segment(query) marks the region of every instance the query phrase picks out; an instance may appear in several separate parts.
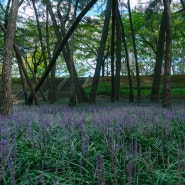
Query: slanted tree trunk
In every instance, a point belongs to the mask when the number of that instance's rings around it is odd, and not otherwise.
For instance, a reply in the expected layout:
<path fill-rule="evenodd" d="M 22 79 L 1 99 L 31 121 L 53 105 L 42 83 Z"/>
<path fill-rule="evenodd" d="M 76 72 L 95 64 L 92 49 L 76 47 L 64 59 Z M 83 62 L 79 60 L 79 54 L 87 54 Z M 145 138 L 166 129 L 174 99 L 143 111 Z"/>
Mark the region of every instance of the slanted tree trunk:
<path fill-rule="evenodd" d="M 103 60 L 102 63 L 102 77 L 106 76 L 105 75 L 105 60 Z"/>
<path fill-rule="evenodd" d="M 22 56 L 21 52 L 17 45 L 14 43 L 13 46 L 15 52 L 17 57 L 17 62 L 19 62 L 20 67 L 22 70 L 26 79 L 30 89 L 33 95 L 34 100 L 36 105 L 39 105 L 39 102 L 36 94 L 33 87 L 32 86 L 31 82 L 28 75 L 23 63 Z M 4 33 L 6 33 L 6 30 L 3 24 L 1 23 L 0 22 L 0 26 Z"/>
<path fill-rule="evenodd" d="M 70 74 L 74 74 L 74 79 L 76 95 L 77 95 L 78 102 L 82 102 L 86 101 L 85 91 L 84 90 L 81 86 L 79 82 L 78 76 L 76 71 L 74 63 L 72 61 L 72 65 L 70 62 L 70 48 L 68 42 L 66 42 L 66 44 L 62 51 L 67 67 Z M 63 16 L 58 11 L 58 16 L 60 20 L 62 29 L 59 31 L 60 29 L 58 25 L 57 24 L 54 13 L 53 12 L 50 1 L 48 0 L 47 0 L 47 4 L 53 24 L 55 31 L 55 33 L 58 39 L 58 44 L 57 42 L 56 48 L 62 38 L 65 38 L 66 34 L 65 25 L 63 20 Z M 58 6 L 60 6 L 61 2 L 59 2 Z M 79 1 L 75 2 L 78 3 L 78 2 Z"/>
<path fill-rule="evenodd" d="M 90 101 L 91 103 L 95 103 L 96 101 L 96 92 L 98 87 L 98 83 L 100 76 L 100 72 L 102 64 L 105 48 L 108 34 L 109 28 L 110 19 L 111 15 L 111 0 L 108 0 L 106 10 L 105 16 L 104 25 L 103 29 L 102 34 L 100 45 L 100 47 L 98 51 L 97 63 L 96 66 L 93 80 L 90 96 Z"/>
<path fill-rule="evenodd" d="M 6 7 L 4 12 L 4 25 L 7 30 L 7 25 L 8 25 L 8 17 L 9 17 L 9 12 L 11 8 L 10 6 L 11 5 L 11 0 L 9 0 L 7 1 Z M 6 38 L 4 37 L 4 38 Z M 4 35 L 5 36 L 5 35 Z"/>
<path fill-rule="evenodd" d="M 24 75 L 22 69 L 20 65 L 20 61 L 18 61 L 19 60 L 19 56 L 17 56 L 18 55 L 16 52 L 16 58 L 17 58 L 19 71 L 20 75 L 21 82 L 24 95 L 25 100 L 25 104 L 27 104 L 27 94 L 26 81 L 24 77 Z"/>
<path fill-rule="evenodd" d="M 69 106 L 73 107 L 76 106 L 76 95 L 75 80 L 75 74 L 73 68 L 73 54 L 74 38 L 74 34 L 72 34 L 71 39 L 71 44 L 70 55 L 70 59 L 69 64 L 70 62 L 69 67 L 70 65 L 70 70 L 71 86 L 70 93 L 69 102 Z"/>
<path fill-rule="evenodd" d="M 130 0 L 128 0 L 128 4 L 129 18 L 131 31 L 132 35 L 132 39 L 134 51 L 135 62 L 136 66 L 136 71 L 137 85 L 137 89 L 138 93 L 137 97 L 138 103 L 140 103 L 141 95 L 140 79 L 139 74 L 139 67 L 137 55 L 137 51 L 135 38 L 135 34 L 132 20 L 132 17 L 130 5 Z"/>
<path fill-rule="evenodd" d="M 19 0 L 15 0 L 13 1 L 12 2 L 11 13 L 9 18 L 8 20 L 7 31 L 5 35 L 5 45 L 3 59 L 2 76 L 0 94 L 0 114 L 4 116 L 6 116 L 10 114 L 12 110 L 12 103 L 13 105 L 12 96 L 12 80 L 11 67 L 13 55 L 13 46 L 15 34 L 16 27 L 16 23 L 18 12 L 19 4 Z"/>
<path fill-rule="evenodd" d="M 14 49 L 16 53 L 19 53 L 19 55 L 16 55 L 20 58 L 22 58 L 24 59 L 25 62 L 28 68 L 33 76 L 33 79 L 36 84 L 38 81 L 33 70 L 32 69 L 28 61 L 26 56 L 24 56 L 24 55 L 20 50 L 18 46 L 17 46 L 15 42 L 14 43 Z M 24 72 L 25 71 L 24 73 L 23 71 L 25 78 L 26 76 L 26 78 L 28 85 L 30 83 L 29 87 L 30 89 L 32 91 L 31 89 L 33 89 L 33 87 L 30 88 L 30 84 L 32 87 L 31 81 L 29 80 L 29 77 L 27 73 L 26 68 L 25 68 L 23 63 L 23 60 L 21 59 L 21 61 L 18 59 L 16 60 L 19 60 L 21 63 L 22 60 L 22 64 L 18 64 L 22 66 L 21 68 Z M 46 101 L 46 98 L 41 88 L 39 89 L 41 90 L 39 90 L 42 96 L 44 101 Z M 22 69 L 23 66 L 24 68 L 26 69 L 25 70 Z M 30 82 L 28 84 L 28 81 L 28 79 Z"/>
<path fill-rule="evenodd" d="M 120 91 L 120 78 L 121 62 L 121 36 L 120 23 L 119 16 L 118 1 L 116 0 L 116 18 L 115 16 L 116 20 L 116 68 L 115 83 L 115 100 L 118 101 L 119 101 Z"/>
<path fill-rule="evenodd" d="M 36 105 L 39 105 L 39 101 L 35 91 L 33 87 L 29 77 L 25 68 L 21 54 L 21 53 L 17 45 L 16 46 L 15 42 L 13 46 L 17 56 L 17 61 L 18 61 L 21 68 L 23 72 L 29 87 L 32 94 L 33 94 L 33 98 Z M 28 106 L 28 98 L 26 103 L 27 103 Z"/>
<path fill-rule="evenodd" d="M 44 64 L 45 70 L 47 67 L 47 58 L 46 56 L 44 43 L 42 34 L 41 25 L 39 20 L 39 16 L 37 10 L 35 2 L 35 0 L 32 0 L 33 7 L 35 14 L 37 25 L 37 29 L 39 34 L 39 38 L 41 49 L 44 62 Z M 47 83 L 48 89 L 51 89 L 50 85 L 49 76 L 47 78 Z M 45 100 L 45 97 L 44 98 Z"/>
<path fill-rule="evenodd" d="M 115 55 L 114 56 L 115 52 L 115 21 L 116 15 L 115 17 L 116 11 L 116 0 L 112 0 L 112 26 L 111 41 L 111 85 L 112 89 L 111 98 L 111 102 L 114 102 L 115 98 L 115 82 L 114 71 Z"/>
<path fill-rule="evenodd" d="M 61 43 L 59 44 L 57 48 L 53 54 L 53 56 L 48 66 L 43 75 L 37 84 L 35 88 L 36 93 L 40 88 L 44 81 L 47 77 L 52 68 L 56 62 L 57 59 L 63 49 L 69 38 L 72 34 L 76 27 L 84 16 L 97 1 L 98 0 L 91 0 L 89 3 L 81 12 L 77 17 L 76 19 L 66 34 L 66 35 L 63 39 Z M 32 104 L 33 99 L 33 95 L 31 94 L 28 98 L 28 103 L 31 104 Z"/>
<path fill-rule="evenodd" d="M 185 11 L 185 1 L 184 0 L 180 0 L 182 6 Z"/>
<path fill-rule="evenodd" d="M 124 46 L 125 54 L 126 65 L 128 73 L 129 89 L 129 102 L 133 102 L 134 100 L 133 88 L 132 83 L 131 73 L 129 61 L 129 54 L 126 41 L 125 35 L 124 26 L 122 22 L 120 12 L 119 13 L 119 18 L 121 26 L 122 38 Z"/>
<path fill-rule="evenodd" d="M 163 107 L 166 108 L 170 108 L 170 98 L 171 80 L 171 69 L 172 51 L 172 23 L 171 16 L 170 5 L 170 1 L 168 0 L 163 0 L 165 12 L 166 14 L 166 42 L 165 59 L 164 76 L 164 85 L 163 102 Z"/>
<path fill-rule="evenodd" d="M 71 84 L 71 90 L 69 100 L 69 106 L 73 107 L 76 106 L 76 90 L 75 77 L 75 73 L 74 69 L 76 68 L 73 67 L 74 61 L 73 61 L 74 45 L 74 32 L 71 36 L 71 44 L 70 53 L 70 57 L 69 64 L 70 68 L 69 72 L 70 70 Z M 75 6 L 74 10 L 73 19 L 77 18 L 76 17 L 76 13 L 78 4 L 78 2 L 77 0 Z M 78 84 L 77 85 L 78 87 Z"/>
<path fill-rule="evenodd" d="M 100 47 L 98 51 L 97 63 L 96 66 L 93 80 L 90 96 L 90 103 L 95 103 L 96 99 L 96 95 L 100 73 L 101 68 L 104 55 L 105 48 L 108 34 L 110 20 L 111 14 L 111 0 L 108 0 L 106 8 L 105 18 L 104 23 L 100 45 Z"/>
<path fill-rule="evenodd" d="M 162 17 L 161 21 L 159 35 L 157 49 L 156 57 L 156 61 L 154 70 L 154 74 L 152 86 L 151 96 L 150 101 L 153 102 L 158 102 L 159 100 L 159 95 L 160 83 L 161 75 L 161 71 L 163 60 L 164 49 L 165 41 L 165 20 L 166 18 L 165 13 L 164 11 Z"/>
<path fill-rule="evenodd" d="M 55 102 L 57 99 L 56 90 L 57 92 L 55 78 L 56 66 L 56 62 L 52 68 L 51 72 L 51 76 L 49 80 L 49 85 L 48 98 L 51 104 L 55 103 Z M 51 57 L 52 59 L 51 54 L 50 46 L 49 33 L 49 16 L 48 5 L 46 5 L 46 12 L 47 10 L 46 15 L 46 44 L 49 61 L 51 61 Z"/>

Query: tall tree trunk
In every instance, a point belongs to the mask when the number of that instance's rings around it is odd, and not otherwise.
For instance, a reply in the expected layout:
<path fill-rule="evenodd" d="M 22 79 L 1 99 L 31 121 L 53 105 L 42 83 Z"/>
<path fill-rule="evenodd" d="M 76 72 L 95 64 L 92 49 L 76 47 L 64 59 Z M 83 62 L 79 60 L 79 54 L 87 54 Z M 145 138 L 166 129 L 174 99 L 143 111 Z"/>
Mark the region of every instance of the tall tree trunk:
<path fill-rule="evenodd" d="M 115 55 L 115 25 L 116 19 L 115 21 L 116 17 L 115 15 L 116 13 L 116 0 L 112 0 L 112 26 L 111 41 L 111 85 L 112 89 L 111 98 L 111 102 L 114 102 L 115 98 L 115 82 L 114 71 Z"/>
<path fill-rule="evenodd" d="M 134 50 L 134 54 L 136 67 L 136 71 L 137 85 L 137 89 L 138 93 L 137 97 L 138 103 L 140 103 L 141 95 L 140 79 L 139 74 L 139 67 L 137 55 L 136 43 L 135 39 L 135 35 L 132 19 L 132 17 L 130 5 L 130 0 L 128 0 L 128 4 L 129 18 L 131 31 L 132 35 L 132 39 Z"/>
<path fill-rule="evenodd" d="M 63 49 L 69 38 L 72 34 L 74 31 L 76 27 L 84 16 L 97 1 L 98 0 L 91 0 L 89 3 L 81 12 L 77 17 L 76 19 L 66 34 L 66 35 L 53 54 L 53 56 L 48 66 L 43 75 L 37 84 L 35 88 L 36 93 L 37 92 L 43 83 L 44 81 L 47 77 L 52 68 L 56 62 L 57 59 Z M 32 104 L 33 99 L 33 95 L 31 94 L 28 98 L 28 103 L 31 104 Z"/>
<path fill-rule="evenodd" d="M 119 16 L 118 1 L 116 0 L 116 18 L 115 16 L 116 20 L 116 69 L 115 84 L 115 100 L 118 101 L 120 97 L 119 98 L 120 94 L 120 78 L 121 62 L 121 36 L 120 23 Z"/>
<path fill-rule="evenodd" d="M 19 57 L 17 53 L 16 52 L 16 57 L 18 62 L 18 66 L 20 75 L 21 82 L 24 95 L 25 100 L 25 104 L 27 104 L 27 94 L 26 81 L 24 77 L 24 75 L 22 69 L 20 65 L 20 61 L 18 61 L 19 59 Z"/>
<path fill-rule="evenodd" d="M 105 75 L 105 60 L 103 58 L 102 65 L 102 77 L 106 76 Z"/>
<path fill-rule="evenodd" d="M 121 26 L 122 38 L 124 46 L 125 54 L 126 65 L 128 74 L 129 88 L 129 102 L 133 102 L 134 100 L 133 88 L 132 83 L 131 73 L 130 69 L 129 58 L 129 54 L 127 45 L 125 35 L 124 26 L 122 22 L 120 12 L 119 13 L 119 18 Z"/>
<path fill-rule="evenodd" d="M 13 46 L 15 34 L 16 27 L 16 23 L 18 12 L 19 4 L 19 0 L 14 0 L 13 2 L 12 0 L 11 14 L 8 21 L 7 30 L 5 37 L 5 46 L 3 58 L 2 77 L 1 83 L 2 82 L 1 86 L 0 95 L 0 114 L 5 116 L 11 113 L 12 109 L 12 103 L 13 105 L 12 96 L 12 80 L 11 67 L 13 55 Z"/>
<path fill-rule="evenodd" d="M 101 68 L 104 55 L 105 48 L 108 34 L 110 20 L 111 14 L 111 0 L 108 0 L 106 8 L 105 18 L 104 23 L 100 45 L 100 47 L 98 51 L 97 63 L 96 66 L 93 80 L 90 96 L 90 101 L 91 103 L 95 103 L 96 99 L 96 95 L 100 73 Z"/>
<path fill-rule="evenodd" d="M 10 8 L 11 0 L 8 0 L 6 6 L 5 10 L 4 13 L 5 11 L 4 19 L 4 23 L 6 30 L 7 28 L 8 23 L 9 11 L 11 7 Z M 4 38 L 5 38 L 5 37 L 4 36 Z"/>
<path fill-rule="evenodd" d="M 180 0 L 182 6 L 185 11 L 185 1 L 184 0 Z"/>
<path fill-rule="evenodd" d="M 74 51 L 74 32 L 71 36 L 71 41 L 70 56 L 69 64 L 70 68 L 71 85 L 71 90 L 69 100 L 69 106 L 73 107 L 76 106 L 76 86 L 80 85 L 78 84 L 76 84 L 75 81 L 75 73 L 74 69 L 75 69 L 73 65 L 74 65 L 73 57 Z M 73 19 L 77 18 L 76 17 L 76 13 L 78 5 L 78 1 L 76 1 L 74 10 Z M 78 82 L 77 80 L 76 82 Z"/>
<path fill-rule="evenodd" d="M 74 39 L 74 32 L 71 37 L 71 44 L 70 55 L 70 59 L 69 64 L 70 62 L 69 67 L 70 65 L 70 70 L 71 86 L 70 93 L 69 102 L 69 106 L 73 107 L 76 106 L 76 95 L 75 80 L 75 74 L 73 68 L 73 55 Z"/>
<path fill-rule="evenodd" d="M 45 47 L 44 45 L 42 33 L 41 26 L 39 19 L 39 18 L 35 2 L 35 0 L 32 0 L 32 2 L 35 14 L 37 25 L 38 32 L 39 34 L 39 38 L 41 49 L 44 62 L 44 64 L 45 70 L 47 67 L 47 59 L 45 51 Z M 50 85 L 49 76 L 48 75 L 47 80 L 48 92 L 50 88 L 51 89 Z M 44 98 L 45 100 L 45 97 Z"/>
<path fill-rule="evenodd" d="M 85 91 L 84 90 L 82 86 L 80 85 L 77 73 L 75 67 L 74 63 L 70 64 L 70 48 L 68 43 L 68 41 L 62 51 L 67 67 L 70 74 L 74 73 L 74 78 L 75 88 L 77 96 L 78 102 L 82 102 L 86 101 Z M 57 36 L 58 41 L 57 46 L 60 42 L 60 40 L 66 36 L 66 31 L 65 26 L 62 15 L 58 11 L 58 17 L 60 18 L 61 26 L 62 27 L 61 32 L 59 31 L 60 29 L 58 25 L 57 24 L 54 13 L 53 12 L 50 1 L 48 0 L 47 1 L 48 9 L 50 13 L 51 18 L 54 26 L 56 36 Z M 60 2 L 58 6 L 59 6 L 61 2 Z"/>
<path fill-rule="evenodd" d="M 29 87 L 31 92 L 32 95 L 33 93 L 33 98 L 36 105 L 39 105 L 39 101 L 35 91 L 33 87 L 27 72 L 23 62 L 22 56 L 20 51 L 17 45 L 16 46 L 15 42 L 13 46 L 17 56 L 17 59 L 21 68 L 23 72 Z M 28 106 L 28 98 L 26 103 L 27 103 Z"/>
<path fill-rule="evenodd" d="M 57 92 L 55 78 L 56 66 L 56 62 L 52 68 L 51 72 L 51 76 L 49 80 L 49 85 L 48 98 L 51 104 L 55 103 L 55 102 L 57 99 L 56 90 Z M 46 5 L 46 12 L 47 10 L 46 15 L 46 44 L 49 61 L 51 61 L 51 57 L 52 59 L 51 54 L 50 46 L 49 35 L 49 16 L 48 5 Z"/>
<path fill-rule="evenodd" d="M 171 69 L 172 51 L 172 23 L 171 16 L 170 5 L 170 1 L 168 0 L 163 0 L 165 12 L 166 14 L 166 42 L 165 59 L 164 76 L 164 85 L 163 102 L 163 107 L 166 108 L 170 108 L 170 98 L 171 80 Z"/>
<path fill-rule="evenodd" d="M 26 79 L 27 83 L 29 86 L 30 90 L 33 95 L 34 100 L 36 105 L 39 105 L 39 101 L 33 87 L 32 86 L 32 85 L 26 70 L 24 66 L 22 57 L 23 55 L 17 45 L 14 43 L 13 46 L 15 52 L 17 57 L 17 61 L 19 62 L 19 65 L 23 72 Z M 6 33 L 6 30 L 3 24 L 1 23 L 0 22 L 0 26 L 4 33 Z"/>
<path fill-rule="evenodd" d="M 157 49 L 156 57 L 156 61 L 154 70 L 154 74 L 152 86 L 151 96 L 150 101 L 154 102 L 158 102 L 159 100 L 159 93 L 160 85 L 161 71 L 163 60 L 164 49 L 165 39 L 165 26 L 166 28 L 165 22 L 166 16 L 164 11 L 161 20 L 159 35 Z"/>

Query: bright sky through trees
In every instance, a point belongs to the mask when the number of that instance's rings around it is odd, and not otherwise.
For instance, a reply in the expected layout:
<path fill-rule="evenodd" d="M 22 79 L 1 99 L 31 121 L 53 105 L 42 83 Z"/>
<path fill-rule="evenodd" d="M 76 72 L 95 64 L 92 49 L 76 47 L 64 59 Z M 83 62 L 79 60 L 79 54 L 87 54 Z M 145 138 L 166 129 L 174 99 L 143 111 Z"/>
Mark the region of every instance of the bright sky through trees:
<path fill-rule="evenodd" d="M 130 3 L 132 8 L 137 5 L 137 0 L 130 0 Z"/>
<path fill-rule="evenodd" d="M 29 8 L 30 7 L 25 7 L 24 5 L 24 9 L 19 9 L 19 13 L 23 14 L 25 16 L 34 16 L 34 14 L 33 9 Z M 133 8 L 138 4 L 138 0 L 130 0 L 131 9 L 132 8 Z M 92 8 L 88 14 L 89 15 L 97 14 L 98 13 L 93 11 L 95 10 L 93 7 L 93 10 Z M 146 0 L 140 0 L 141 4 L 142 3 L 146 2 Z M 125 3 L 127 3 L 127 0 L 121 0 Z"/>

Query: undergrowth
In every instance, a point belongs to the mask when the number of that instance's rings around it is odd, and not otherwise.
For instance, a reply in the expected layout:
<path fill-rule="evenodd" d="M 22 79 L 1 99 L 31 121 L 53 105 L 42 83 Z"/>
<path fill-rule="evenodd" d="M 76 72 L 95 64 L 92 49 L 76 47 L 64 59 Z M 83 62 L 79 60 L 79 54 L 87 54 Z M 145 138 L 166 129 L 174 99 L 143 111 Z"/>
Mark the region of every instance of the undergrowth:
<path fill-rule="evenodd" d="M 185 105 L 174 105 L 171 110 L 163 109 L 157 105 L 139 104 L 117 103 L 113 104 L 104 102 L 101 102 L 96 105 L 80 105 L 74 109 L 67 106 L 58 104 L 54 105 L 42 105 L 38 107 L 27 107 L 23 105 L 18 105 L 14 106 L 14 113 L 8 118 L 0 118 L 0 184 L 9 185 L 37 185 L 41 184 L 45 185 L 58 184 L 84 185 L 89 184 L 93 185 L 112 184 L 161 185 L 180 185 L 185 184 Z"/>

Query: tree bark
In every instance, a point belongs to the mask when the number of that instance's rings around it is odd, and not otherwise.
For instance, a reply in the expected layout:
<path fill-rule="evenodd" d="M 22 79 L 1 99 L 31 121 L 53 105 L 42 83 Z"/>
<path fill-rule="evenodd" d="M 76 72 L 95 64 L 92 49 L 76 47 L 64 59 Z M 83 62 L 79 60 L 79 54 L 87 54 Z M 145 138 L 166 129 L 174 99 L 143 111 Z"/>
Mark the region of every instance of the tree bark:
<path fill-rule="evenodd" d="M 185 1 L 184 0 L 180 0 L 182 6 L 185 11 Z"/>
<path fill-rule="evenodd" d="M 111 85 L 112 89 L 111 98 L 111 102 L 113 103 L 115 99 L 115 80 L 114 71 L 115 55 L 115 25 L 116 19 L 115 21 L 116 17 L 115 15 L 116 13 L 116 0 L 112 0 L 112 26 L 111 41 Z"/>
<path fill-rule="evenodd" d="M 139 74 L 139 67 L 137 55 L 137 51 L 135 38 L 135 34 L 132 20 L 132 17 L 130 5 L 130 0 L 128 0 L 128 4 L 129 18 L 131 31 L 132 35 L 132 39 L 134 51 L 135 62 L 136 66 L 136 71 L 137 85 L 137 89 L 138 93 L 137 97 L 138 103 L 140 103 L 141 95 L 140 79 Z"/>
<path fill-rule="evenodd" d="M 39 105 L 40 104 L 38 98 L 34 89 L 31 82 L 26 70 L 24 66 L 24 64 L 22 58 L 21 53 L 17 45 L 14 43 L 14 49 L 17 55 L 19 64 L 23 72 L 29 86 L 30 90 L 33 95 L 33 98 L 36 105 Z M 26 103 L 27 103 L 28 106 L 28 98 Z"/>
<path fill-rule="evenodd" d="M 27 103 L 27 92 L 26 83 L 22 69 L 19 63 L 21 62 L 19 61 L 18 60 L 19 60 L 19 56 L 17 56 L 19 54 L 16 53 L 16 57 L 18 62 L 17 61 L 19 70 L 21 82 L 24 95 L 25 103 L 26 105 Z"/>
<path fill-rule="evenodd" d="M 165 12 L 166 12 L 166 42 L 165 59 L 164 76 L 164 85 L 163 102 L 163 107 L 166 108 L 170 108 L 170 98 L 171 80 L 171 69 L 172 51 L 172 23 L 171 16 L 170 5 L 170 1 L 168 0 L 163 0 Z"/>
<path fill-rule="evenodd" d="M 108 33 L 110 20 L 111 14 L 111 0 L 108 0 L 106 10 L 105 16 L 104 25 L 102 33 L 101 41 L 100 43 L 100 47 L 98 51 L 97 63 L 96 66 L 93 80 L 90 96 L 90 103 L 95 103 L 96 99 L 96 95 L 100 73 L 101 68 L 104 55 L 104 52 L 106 44 Z"/>
<path fill-rule="evenodd" d="M 7 28 L 8 23 L 9 11 L 11 7 L 10 8 L 11 0 L 8 0 L 6 6 L 5 10 L 4 13 L 5 11 L 4 22 L 5 28 Z"/>
<path fill-rule="evenodd" d="M 76 84 L 75 81 L 75 72 L 73 56 L 74 50 L 74 32 L 71 36 L 71 41 L 70 54 L 69 65 L 70 69 L 69 72 L 70 70 L 71 83 L 71 87 L 69 101 L 69 106 L 73 107 L 76 106 L 76 86 L 80 85 L 78 84 Z M 74 10 L 73 19 L 77 18 L 76 17 L 76 13 L 78 4 L 78 2 L 77 0 L 75 6 Z M 76 82 L 78 82 L 77 80 Z"/>
<path fill-rule="evenodd" d="M 84 89 L 82 87 L 79 82 L 78 76 L 75 67 L 74 62 L 70 63 L 70 48 L 68 42 L 66 42 L 65 46 L 62 51 L 67 67 L 70 74 L 70 76 L 73 72 L 74 76 L 74 80 L 76 93 L 78 101 L 78 102 L 82 102 L 86 101 L 87 98 L 86 98 Z M 63 17 L 57 9 L 59 19 L 60 19 L 61 26 L 60 27 L 62 28 L 61 31 L 59 31 L 60 29 L 55 18 L 55 16 L 52 9 L 51 4 L 49 0 L 47 0 L 47 4 L 53 24 L 56 36 L 57 36 L 58 42 L 56 46 L 59 44 L 61 39 L 64 38 L 65 38 L 66 34 L 65 24 L 63 20 Z M 58 6 L 60 6 L 61 2 L 59 2 Z M 78 2 L 79 1 L 75 2 L 78 3 Z"/>
<path fill-rule="evenodd" d="M 14 0 L 13 2 L 12 0 L 11 14 L 9 20 L 8 19 L 7 31 L 5 35 L 5 46 L 3 58 L 2 77 L 1 83 L 2 82 L 1 86 L 0 97 L 0 114 L 4 116 L 5 116 L 9 115 L 12 111 L 12 107 L 13 103 L 12 98 L 12 80 L 11 67 L 13 55 L 13 46 L 15 34 L 16 27 L 16 23 L 18 12 L 19 4 L 19 0 Z"/>
<path fill-rule="evenodd" d="M 158 102 L 159 100 L 159 95 L 160 83 L 161 75 L 161 71 L 163 60 L 164 49 L 165 41 L 165 26 L 166 28 L 165 22 L 166 16 L 164 11 L 162 17 L 161 21 L 159 35 L 157 49 L 156 57 L 156 61 L 154 70 L 154 74 L 152 86 L 151 96 L 150 101 L 153 102 Z"/>
<path fill-rule="evenodd" d="M 133 88 L 132 83 L 131 73 L 129 61 L 129 54 L 126 40 L 125 36 L 124 25 L 122 22 L 120 12 L 119 13 L 119 18 L 121 26 L 122 38 L 124 46 L 125 54 L 126 65 L 128 73 L 129 89 L 129 102 L 133 102 L 134 100 Z"/>
<path fill-rule="evenodd" d="M 57 94 L 55 93 L 57 93 L 55 78 L 56 64 L 56 62 L 52 68 L 51 72 L 51 76 L 49 80 L 49 85 L 48 98 L 51 104 L 55 103 L 55 102 L 57 99 Z M 51 61 L 51 57 L 52 59 L 51 54 L 50 46 L 49 33 L 49 16 L 48 5 L 46 5 L 46 12 L 47 10 L 46 15 L 46 44 L 47 50 L 49 61 Z"/>
<path fill-rule="evenodd" d="M 37 92 L 41 86 L 51 70 L 55 63 L 58 57 L 65 46 L 65 45 L 67 42 L 69 38 L 72 34 L 74 31 L 76 27 L 84 16 L 97 1 L 98 0 L 91 0 L 87 6 L 82 10 L 80 14 L 79 14 L 74 22 L 67 33 L 66 34 L 66 35 L 53 54 L 53 56 L 46 70 L 41 78 L 37 84 L 35 88 L 36 93 Z M 28 103 L 31 104 L 32 104 L 33 99 L 33 95 L 31 94 L 28 98 Z"/>
<path fill-rule="evenodd" d="M 116 18 L 115 16 L 116 20 L 116 68 L 115 83 L 115 100 L 118 101 L 119 101 L 120 95 L 120 78 L 121 62 L 121 34 L 120 25 L 119 16 L 118 1 L 116 0 Z"/>
<path fill-rule="evenodd" d="M 47 59 L 45 51 L 45 47 L 44 45 L 42 33 L 41 26 L 39 19 L 39 18 L 35 2 L 35 0 L 32 0 L 33 7 L 35 14 L 37 26 L 37 28 L 39 35 L 40 44 L 43 58 L 44 62 L 44 64 L 45 70 L 47 67 Z M 51 87 L 50 86 L 49 75 L 47 78 L 48 92 Z M 45 100 L 45 97 L 42 98 Z"/>
<path fill-rule="evenodd" d="M 22 70 L 26 79 L 27 82 L 29 86 L 30 90 L 33 95 L 34 100 L 36 105 L 39 105 L 39 101 L 33 87 L 32 86 L 31 82 L 28 75 L 23 63 L 22 56 L 21 52 L 17 45 L 14 43 L 13 42 L 13 47 L 17 57 L 17 60 L 19 64 L 18 64 Z M 6 33 L 6 30 L 2 23 L 0 23 L 0 26 L 4 33 Z"/>
<path fill-rule="evenodd" d="M 75 74 L 73 68 L 73 55 L 74 39 L 74 34 L 72 34 L 71 41 L 70 57 L 70 61 L 68 62 L 70 62 L 69 67 L 70 65 L 70 69 L 71 85 L 70 93 L 69 102 L 69 106 L 72 107 L 76 106 L 76 95 L 75 80 Z"/>

